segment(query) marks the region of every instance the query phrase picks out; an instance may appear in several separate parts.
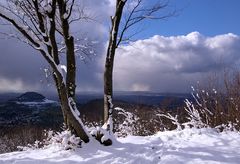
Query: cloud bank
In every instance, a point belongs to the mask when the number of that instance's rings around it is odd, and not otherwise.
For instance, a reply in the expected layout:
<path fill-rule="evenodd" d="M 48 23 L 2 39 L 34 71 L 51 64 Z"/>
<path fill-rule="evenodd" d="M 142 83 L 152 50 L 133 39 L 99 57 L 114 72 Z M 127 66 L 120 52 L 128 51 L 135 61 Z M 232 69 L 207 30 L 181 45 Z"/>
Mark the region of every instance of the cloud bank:
<path fill-rule="evenodd" d="M 192 84 L 193 85 L 205 75 L 211 72 L 216 72 L 226 67 L 231 67 L 240 64 L 240 37 L 231 33 L 209 37 L 203 35 L 198 32 L 193 32 L 186 35 L 178 36 L 173 36 L 167 37 L 156 35 L 151 38 L 130 43 L 130 45 L 119 48 L 117 52 L 115 66 L 115 88 L 121 90 L 140 90 L 166 92 L 187 92 Z"/>
<path fill-rule="evenodd" d="M 4 35 L 0 35 L 0 92 L 17 92 L 32 91 L 30 90 L 38 91 L 49 92 L 55 91 L 54 85 L 50 79 L 46 79 L 45 76 L 44 69 L 48 67 L 46 62 L 40 54 L 27 45 L 15 39 L 10 39 Z M 83 8 L 86 12 L 93 20 L 91 21 L 81 21 L 77 23 L 72 24 L 71 29 L 71 33 L 74 35 L 75 39 L 80 38 L 88 38 L 89 40 L 98 41 L 99 44 L 97 45 L 96 50 L 97 55 L 88 60 L 86 64 L 79 59 L 77 59 L 78 69 L 77 75 L 78 90 L 90 91 L 95 90 L 101 90 L 102 84 L 99 78 L 99 70 L 100 72 L 99 66 L 96 61 L 100 60 L 102 55 L 105 48 L 106 37 L 108 33 L 108 28 L 106 24 L 106 18 L 110 18 L 110 14 L 112 14 L 114 7 L 111 0 L 90 0 L 82 0 L 81 3 Z M 16 30 L 10 26 L 3 26 L 3 24 L 0 28 L 1 33 L 16 34 Z M 3 23 L 1 19 L 0 18 L 0 22 Z"/>
<path fill-rule="evenodd" d="M 231 33 L 211 37 L 205 36 L 197 32 L 193 32 L 186 35 L 178 36 L 170 36 L 168 37 L 156 35 L 148 39 L 140 40 L 133 42 L 126 46 L 121 46 L 117 51 L 114 70 L 114 90 L 129 91 L 144 91 L 167 92 L 185 92 L 190 91 L 190 86 L 196 84 L 197 81 L 202 79 L 206 75 L 210 73 L 219 71 L 223 68 L 230 67 L 234 67 L 240 65 L 240 37 Z M 22 92 L 31 90 L 42 91 L 54 91 L 55 89 L 53 85 L 49 87 L 49 79 L 45 79 L 43 68 L 46 68 L 46 63 L 38 53 L 30 48 L 21 43 L 11 40 L 7 40 L 7 45 L 5 40 L 0 40 L 1 57 L 0 64 L 0 92 Z M 78 80 L 77 78 L 78 91 L 102 91 L 103 85 L 103 70 L 106 44 L 100 44 L 98 55 L 90 60 L 85 64 L 79 60 L 78 63 Z"/>
<path fill-rule="evenodd" d="M 139 40 L 128 45 L 119 47 L 116 54 L 114 72 L 114 90 L 129 91 L 144 91 L 167 92 L 186 92 L 190 90 L 190 86 L 196 84 L 196 81 L 201 79 L 206 75 L 212 72 L 216 72 L 226 67 L 230 67 L 240 65 L 240 36 L 231 33 L 214 36 L 205 36 L 196 31 L 188 34 L 180 36 L 169 36 L 169 37 L 157 35 L 147 39 Z M 46 92 L 55 90 L 54 84 L 49 86 L 51 80 L 45 78 L 44 70 L 47 66 L 47 64 L 38 52 L 18 41 L 11 39 L 6 40 L 0 39 L 0 92 L 13 92 L 36 91 Z M 115 1 L 111 0 L 83 0 L 81 1 L 90 16 L 97 21 L 81 22 L 72 26 L 72 32 L 76 38 L 87 37 L 100 42 L 96 50 L 97 55 L 88 60 L 86 64 L 77 59 L 77 87 L 78 91 L 103 91 L 103 71 L 106 48 L 106 40 L 108 39 L 109 21 L 110 15 L 113 14 Z M 8 25 L 0 28 L 4 32 L 8 30 Z"/>

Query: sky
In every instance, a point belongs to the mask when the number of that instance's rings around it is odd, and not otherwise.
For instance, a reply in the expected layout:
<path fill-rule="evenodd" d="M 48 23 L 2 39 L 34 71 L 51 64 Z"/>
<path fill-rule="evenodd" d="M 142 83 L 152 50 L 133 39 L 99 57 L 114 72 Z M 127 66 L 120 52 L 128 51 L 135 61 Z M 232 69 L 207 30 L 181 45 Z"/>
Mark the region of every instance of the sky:
<path fill-rule="evenodd" d="M 142 29 L 129 44 L 119 47 L 116 54 L 114 72 L 114 91 L 140 91 L 163 92 L 189 92 L 192 85 L 196 85 L 197 81 L 212 73 L 217 72 L 223 68 L 228 67 L 232 67 L 240 64 L 240 13 L 238 7 L 240 4 L 239 0 L 171 0 L 168 8 L 159 14 L 165 14 L 166 12 L 176 10 L 176 15 L 165 20 L 148 20 L 133 28 L 131 32 L 138 29 Z M 55 91 L 54 85 L 51 79 L 45 77 L 44 69 L 48 67 L 46 63 L 40 54 L 25 44 L 15 39 L 8 39 L 0 35 L 0 92 L 14 92 L 37 91 L 44 93 Z M 76 38 L 87 37 L 98 42 L 96 49 L 96 55 L 83 62 L 79 59 L 77 60 L 78 66 L 77 71 L 77 91 L 81 92 L 92 91 L 102 92 L 103 88 L 103 69 L 106 50 L 109 27 L 110 24 L 109 19 L 114 10 L 114 0 L 82 0 L 83 3 L 86 8 L 97 21 L 81 22 L 81 25 L 75 25 L 70 29 Z M 9 32 L 9 27 L 0 24 L 0 32 Z M 155 0 L 148 0 L 146 5 L 150 5 Z"/>

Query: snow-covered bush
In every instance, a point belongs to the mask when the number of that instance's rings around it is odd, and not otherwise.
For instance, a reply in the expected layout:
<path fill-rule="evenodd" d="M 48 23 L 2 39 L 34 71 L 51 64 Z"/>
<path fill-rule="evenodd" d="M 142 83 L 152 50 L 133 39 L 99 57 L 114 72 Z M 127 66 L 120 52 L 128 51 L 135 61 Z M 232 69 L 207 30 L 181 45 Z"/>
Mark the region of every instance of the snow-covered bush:
<path fill-rule="evenodd" d="M 61 132 L 56 132 L 56 133 L 50 130 L 50 131 L 47 132 L 47 138 L 43 141 L 44 147 L 53 146 L 55 146 L 63 148 L 64 150 L 75 149 L 81 146 L 81 139 L 73 134 L 72 134 L 70 130 L 65 130 Z"/>
<path fill-rule="evenodd" d="M 70 130 L 66 129 L 68 130 L 66 130 L 59 132 L 55 132 L 51 130 L 47 131 L 45 131 L 46 139 L 45 139 L 42 141 L 35 141 L 35 143 L 33 144 L 29 144 L 26 146 L 18 146 L 19 151 L 20 150 L 39 149 L 45 149 L 50 147 L 54 147 L 58 149 L 65 150 L 74 150 L 79 147 L 81 146 L 81 139 L 73 134 L 72 134 Z"/>
<path fill-rule="evenodd" d="M 3 153 L 10 152 L 18 150 L 17 146 L 27 146 L 30 144 L 35 144 L 33 143 L 37 140 L 43 140 L 44 136 L 44 132 L 43 128 L 34 126 L 18 126 L 16 127 L 0 127 L 0 153 Z"/>
<path fill-rule="evenodd" d="M 218 90 L 214 88 L 212 89 L 199 89 L 199 88 L 192 90 L 194 91 L 193 96 L 195 101 L 194 106 L 195 108 L 199 113 L 201 117 L 203 123 L 213 128 L 218 127 L 218 129 L 222 130 L 226 129 L 230 130 L 231 129 L 235 129 L 239 130 L 240 128 L 240 116 L 238 108 L 240 104 L 240 99 L 238 94 L 240 93 L 240 86 L 236 87 L 237 83 L 236 85 L 231 84 L 231 86 L 226 80 L 225 84 L 225 88 L 224 86 Z M 236 83 L 238 82 L 233 82 Z"/>
<path fill-rule="evenodd" d="M 120 115 L 124 117 L 123 122 L 118 124 L 119 125 L 115 126 L 115 135 L 118 137 L 125 137 L 129 135 L 134 135 L 134 134 L 137 130 L 136 124 L 137 126 L 137 122 L 139 119 L 139 117 L 133 113 L 130 112 L 123 109 L 119 107 L 117 107 L 113 109 L 117 111 L 117 115 L 119 116 Z"/>
<path fill-rule="evenodd" d="M 105 125 L 101 126 L 95 122 L 91 122 L 87 121 L 86 123 L 88 130 L 92 136 L 96 137 L 102 143 L 105 141 L 109 140 L 107 139 L 112 139 L 114 142 L 114 137 L 115 136 L 118 137 L 125 137 L 128 135 L 136 135 L 139 130 L 140 126 L 137 121 L 139 120 L 139 117 L 134 113 L 129 110 L 131 109 L 128 109 L 128 111 L 124 109 L 119 107 L 115 107 L 113 111 L 114 124 L 114 136 L 111 135 L 113 134 L 108 134 L 110 133 L 106 131 L 106 129 Z"/>
<path fill-rule="evenodd" d="M 185 112 L 184 117 L 186 117 L 187 121 L 183 122 L 180 122 L 178 118 L 179 118 L 179 115 L 176 115 L 174 116 L 169 113 L 163 114 L 157 114 L 158 116 L 167 118 L 168 119 L 172 122 L 172 124 L 176 126 L 176 130 L 184 130 L 182 129 L 187 127 L 191 128 L 193 127 L 196 128 L 201 128 L 208 127 L 208 125 L 201 120 L 203 120 L 202 116 L 200 112 L 197 108 L 195 108 L 194 104 L 187 99 L 186 98 L 185 103 L 186 107 L 184 107 Z M 183 117 L 182 115 L 181 117 Z"/>
<path fill-rule="evenodd" d="M 228 122 L 228 124 L 222 124 L 215 127 L 218 131 L 222 132 L 223 131 L 235 131 L 235 132 L 239 130 L 236 129 L 237 125 L 236 123 Z"/>
<path fill-rule="evenodd" d="M 39 149 L 43 147 L 43 143 L 40 141 L 36 140 L 33 144 L 28 144 L 25 146 L 17 146 L 17 149 L 23 151 L 31 150 L 38 149 Z"/>
<path fill-rule="evenodd" d="M 237 98 L 229 98 L 227 92 L 223 93 L 219 92 L 215 89 L 206 90 L 200 89 L 196 89 L 192 87 L 193 90 L 192 95 L 194 101 L 192 102 L 186 98 L 184 110 L 186 112 L 180 116 L 176 115 L 174 116 L 168 113 L 166 114 L 158 114 L 158 116 L 167 118 L 171 120 L 172 124 L 176 125 L 178 130 L 182 127 L 188 127 L 203 128 L 207 127 L 219 129 L 217 130 L 222 131 L 230 131 L 228 130 L 234 131 L 239 130 L 240 125 L 239 118 L 240 120 L 240 115 L 238 111 L 238 104 L 236 104 L 236 101 L 232 101 Z M 178 117 L 186 117 L 184 122 L 179 121 Z"/>
<path fill-rule="evenodd" d="M 203 128 L 208 126 L 207 124 L 203 122 L 203 118 L 202 117 L 206 115 L 200 115 L 207 112 L 204 110 L 199 110 L 195 108 L 194 104 L 187 99 L 186 98 L 185 103 L 186 107 L 184 108 L 187 113 L 187 116 L 188 122 L 184 123 L 184 126 L 188 126 L 198 128 Z"/>
<path fill-rule="evenodd" d="M 169 113 L 165 114 L 157 114 L 157 116 L 164 117 L 168 119 L 172 122 L 172 124 L 176 125 L 176 130 L 180 130 L 178 131 L 182 130 L 182 126 L 178 119 L 178 115 L 173 116 Z"/>

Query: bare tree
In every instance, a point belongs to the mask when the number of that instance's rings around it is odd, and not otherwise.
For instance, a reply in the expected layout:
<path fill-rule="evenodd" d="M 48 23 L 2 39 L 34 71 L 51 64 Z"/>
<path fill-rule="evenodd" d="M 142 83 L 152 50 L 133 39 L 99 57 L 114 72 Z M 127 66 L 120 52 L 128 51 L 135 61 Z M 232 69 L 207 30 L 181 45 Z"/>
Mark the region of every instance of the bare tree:
<path fill-rule="evenodd" d="M 31 46 L 40 53 L 49 64 L 52 71 L 52 75 L 55 82 L 59 98 L 64 119 L 65 125 L 80 137 L 85 142 L 89 142 L 89 135 L 84 126 L 80 118 L 80 114 L 75 103 L 76 75 L 76 65 L 75 56 L 79 48 L 70 32 L 70 23 L 82 19 L 86 19 L 86 17 L 82 15 L 83 13 L 78 10 L 78 14 L 73 15 L 76 6 L 75 4 L 75 0 L 6 0 L 0 2 L 0 18 L 14 27 L 21 35 L 21 37 L 16 34 L 10 36 L 17 38 Z M 60 53 L 65 53 L 65 58 L 62 62 L 59 57 Z M 61 44 L 57 44 L 59 40 L 63 40 Z M 66 66 L 62 64 L 66 62 Z"/>
<path fill-rule="evenodd" d="M 161 15 L 160 11 L 164 11 L 168 6 L 168 2 L 158 1 L 156 3 L 148 2 L 152 5 L 147 5 L 147 1 L 141 0 L 116 0 L 116 4 L 115 13 L 111 18 L 111 29 L 109 35 L 109 41 L 106 56 L 105 62 L 104 81 L 104 123 L 105 121 L 104 127 L 111 133 L 113 129 L 112 120 L 113 102 L 112 104 L 113 90 L 113 75 L 114 59 L 116 50 L 120 44 L 127 41 L 133 37 L 136 33 L 130 35 L 126 35 L 129 29 L 143 21 L 147 19 L 164 19 L 173 16 L 175 13 L 175 11 L 171 12 L 168 12 L 163 15 Z"/>

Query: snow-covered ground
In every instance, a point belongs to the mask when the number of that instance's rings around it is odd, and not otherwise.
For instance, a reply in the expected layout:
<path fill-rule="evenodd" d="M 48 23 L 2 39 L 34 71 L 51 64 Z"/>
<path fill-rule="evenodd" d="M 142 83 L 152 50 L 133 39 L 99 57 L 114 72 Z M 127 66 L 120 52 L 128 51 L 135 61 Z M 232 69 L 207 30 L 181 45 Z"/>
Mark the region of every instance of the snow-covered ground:
<path fill-rule="evenodd" d="M 43 149 L 30 150 L 19 152 L 15 152 L 4 154 L 0 154 L 0 164 L 26 164 L 30 163 L 39 164 L 57 163 L 68 164 L 80 163 L 97 164 L 109 164 L 113 163 L 116 164 L 120 163 L 145 164 L 158 163 L 162 164 L 166 163 L 177 164 L 196 164 L 200 163 L 213 164 L 223 163 L 236 164 L 240 164 L 240 134 L 236 132 L 226 132 L 218 133 L 212 129 L 187 129 L 180 131 L 172 131 L 160 132 L 155 135 L 146 137 L 134 136 L 129 136 L 125 138 L 120 138 L 111 146 L 106 147 L 101 145 L 96 141 L 92 141 L 88 144 L 83 144 L 82 147 L 75 150 L 63 150 L 59 147 L 53 146 Z"/>

